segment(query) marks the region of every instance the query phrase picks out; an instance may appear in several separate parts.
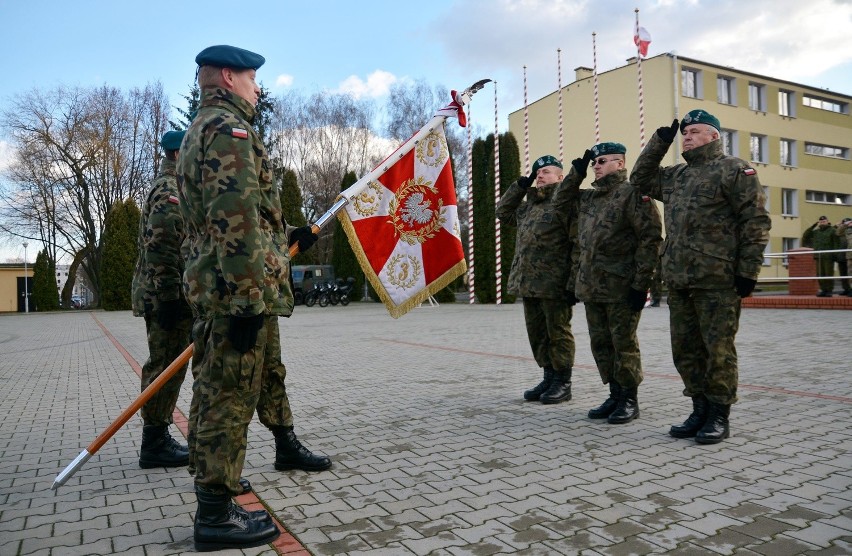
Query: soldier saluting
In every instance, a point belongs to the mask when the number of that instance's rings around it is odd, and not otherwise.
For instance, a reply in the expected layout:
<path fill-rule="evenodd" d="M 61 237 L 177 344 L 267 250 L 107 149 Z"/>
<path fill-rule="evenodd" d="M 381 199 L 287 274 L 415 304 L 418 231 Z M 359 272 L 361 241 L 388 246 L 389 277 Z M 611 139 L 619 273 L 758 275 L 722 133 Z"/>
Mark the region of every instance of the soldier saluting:
<path fill-rule="evenodd" d="M 662 277 L 669 287 L 670 331 L 674 363 L 684 383 L 684 395 L 692 397 L 693 411 L 683 424 L 671 426 L 670 435 L 680 438 L 694 437 L 699 444 L 715 444 L 729 437 L 729 407 L 737 401 L 738 367 L 735 339 L 740 317 L 741 298 L 749 296 L 755 287 L 772 224 L 765 206 L 765 197 L 755 169 L 739 158 L 725 155 L 722 146 L 719 120 L 704 110 L 692 110 L 679 123 L 676 118 L 669 127 L 660 127 L 640 155 L 630 176 L 630 182 L 643 193 L 663 202 L 666 237 L 661 263 Z M 668 167 L 659 166 L 679 128 L 682 135 L 683 163 Z"/>

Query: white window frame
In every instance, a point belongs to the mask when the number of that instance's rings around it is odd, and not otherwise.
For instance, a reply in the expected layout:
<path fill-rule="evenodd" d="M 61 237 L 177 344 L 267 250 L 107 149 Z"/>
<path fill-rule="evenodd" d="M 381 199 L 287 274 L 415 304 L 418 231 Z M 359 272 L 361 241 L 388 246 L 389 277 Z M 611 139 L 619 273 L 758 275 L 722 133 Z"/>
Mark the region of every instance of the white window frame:
<path fill-rule="evenodd" d="M 798 163 L 797 156 L 797 142 L 794 140 L 785 138 L 781 138 L 779 144 L 779 162 L 782 166 L 793 167 L 797 167 Z M 785 145 L 787 145 L 787 158 L 785 161 Z"/>
<path fill-rule="evenodd" d="M 802 98 L 803 100 L 803 106 L 807 106 L 813 108 L 841 114 L 849 114 L 849 104 L 838 100 L 834 100 L 805 93 Z"/>
<path fill-rule="evenodd" d="M 771 213 L 770 206 L 770 196 L 769 187 L 764 185 L 765 186 L 762 186 L 764 194 L 765 200 L 764 209 L 765 207 L 766 211 Z"/>
<path fill-rule="evenodd" d="M 852 206 L 852 194 L 839 193 L 835 192 L 829 192 L 813 190 L 806 190 L 806 202 L 812 203 L 836 205 L 847 206 Z"/>
<path fill-rule="evenodd" d="M 749 82 L 748 90 L 749 94 L 749 101 L 748 105 L 750 110 L 761 112 L 766 112 L 766 86 L 767 85 L 755 82 Z"/>
<path fill-rule="evenodd" d="M 703 75 L 702 71 L 694 68 L 686 67 L 681 67 L 681 92 L 682 96 L 690 98 L 701 99 L 703 98 Z M 686 80 L 687 74 L 691 74 L 694 76 L 692 90 L 690 91 Z"/>
<path fill-rule="evenodd" d="M 805 153 L 814 156 L 818 156 L 842 160 L 849 160 L 849 148 L 833 145 L 829 145 L 811 142 L 805 142 Z M 828 148 L 837 152 L 837 154 L 826 154 Z"/>
<path fill-rule="evenodd" d="M 767 136 L 758 134 L 750 134 L 750 161 L 757 163 L 768 164 L 767 147 L 768 140 Z M 755 146 L 757 146 L 758 151 L 755 157 Z"/>
<path fill-rule="evenodd" d="M 794 189 L 788 189 L 784 188 L 782 191 L 782 203 L 781 212 L 782 216 L 794 217 L 798 217 L 798 190 Z"/>
<path fill-rule="evenodd" d="M 738 133 L 734 130 L 722 129 L 720 133 L 720 138 L 722 142 L 724 153 L 729 156 L 737 156 L 739 151 L 738 146 Z"/>
<path fill-rule="evenodd" d="M 779 89 L 778 96 L 778 107 L 780 116 L 795 118 L 796 116 L 796 110 L 797 104 L 795 99 L 796 95 L 794 91 L 783 89 Z"/>
<path fill-rule="evenodd" d="M 794 249 L 798 249 L 800 246 L 800 238 L 796 237 L 782 237 L 782 252 L 788 252 Z M 784 267 L 788 267 L 789 263 L 788 257 L 785 256 L 782 260 L 782 264 Z"/>
<path fill-rule="evenodd" d="M 735 106 L 737 105 L 736 98 L 737 89 L 736 88 L 736 79 L 732 77 L 723 75 L 717 75 L 717 101 L 720 103 Z M 722 97 L 727 96 L 727 99 Z"/>

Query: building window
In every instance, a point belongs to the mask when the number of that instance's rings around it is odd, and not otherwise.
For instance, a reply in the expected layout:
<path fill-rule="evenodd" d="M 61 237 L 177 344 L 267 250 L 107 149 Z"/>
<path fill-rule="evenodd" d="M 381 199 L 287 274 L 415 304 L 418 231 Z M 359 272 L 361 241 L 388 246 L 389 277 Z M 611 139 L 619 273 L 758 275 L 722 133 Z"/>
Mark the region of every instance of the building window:
<path fill-rule="evenodd" d="M 752 110 L 766 112 L 766 89 L 765 85 L 754 83 L 749 83 L 748 92 L 749 90 L 749 108 Z"/>
<path fill-rule="evenodd" d="M 765 164 L 768 163 L 767 156 L 767 150 L 766 146 L 767 140 L 767 136 L 752 134 L 750 138 L 750 151 L 751 161 Z"/>
<path fill-rule="evenodd" d="M 806 94 L 803 97 L 803 105 L 818 109 L 844 114 L 848 114 L 848 103 L 814 96 Z"/>
<path fill-rule="evenodd" d="M 735 81 L 733 78 L 725 76 L 717 76 L 717 101 L 720 103 L 732 105 L 736 105 L 736 96 Z"/>
<path fill-rule="evenodd" d="M 720 132 L 720 137 L 722 142 L 722 146 L 724 154 L 730 156 L 735 156 L 738 151 L 737 139 L 737 135 L 736 131 L 722 129 Z"/>
<path fill-rule="evenodd" d="M 806 201 L 817 203 L 824 203 L 840 205 L 852 205 L 852 195 L 840 193 L 806 190 Z"/>
<path fill-rule="evenodd" d="M 783 116 L 794 117 L 796 116 L 796 112 L 795 93 L 792 91 L 780 89 L 778 94 L 779 108 L 779 114 Z"/>
<path fill-rule="evenodd" d="M 782 138 L 780 141 L 780 164 L 783 166 L 793 167 L 797 165 L 796 152 L 796 141 Z"/>
<path fill-rule="evenodd" d="M 762 186 L 764 195 L 764 206 L 767 212 L 771 212 L 770 209 L 770 204 L 769 187 L 767 186 Z"/>
<path fill-rule="evenodd" d="M 805 151 L 807 154 L 844 159 L 849 159 L 849 149 L 842 147 L 812 143 L 805 142 Z"/>
<path fill-rule="evenodd" d="M 797 217 L 798 215 L 797 190 L 793 189 L 782 189 L 782 216 L 786 216 Z"/>
<path fill-rule="evenodd" d="M 689 68 L 682 68 L 681 73 L 681 87 L 683 96 L 693 98 L 701 98 L 702 89 L 701 78 L 701 71 Z"/>
<path fill-rule="evenodd" d="M 782 252 L 788 252 L 795 249 L 799 249 L 799 238 L 784 237 L 782 240 Z M 783 266 L 787 267 L 789 263 L 788 259 L 789 258 L 785 257 L 781 260 L 783 261 Z"/>
<path fill-rule="evenodd" d="M 764 248 L 764 255 L 762 265 L 765 266 L 770 266 L 771 264 L 771 259 L 765 255 L 771 252 L 770 245 L 771 247 L 771 242 L 767 242 L 767 243 Z"/>

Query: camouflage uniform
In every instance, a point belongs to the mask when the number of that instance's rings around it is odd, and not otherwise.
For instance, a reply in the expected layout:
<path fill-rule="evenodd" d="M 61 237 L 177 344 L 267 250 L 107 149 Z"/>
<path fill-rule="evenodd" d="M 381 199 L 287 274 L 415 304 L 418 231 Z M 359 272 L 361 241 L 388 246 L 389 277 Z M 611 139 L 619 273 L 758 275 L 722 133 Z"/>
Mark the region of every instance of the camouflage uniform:
<path fill-rule="evenodd" d="M 508 189 L 496 207 L 496 214 L 503 225 L 517 226 L 516 249 L 508 281 L 508 291 L 523 298 L 525 318 L 528 337 L 536 363 L 543 368 L 550 368 L 556 371 L 568 371 L 574 366 L 575 344 L 570 322 L 573 310 L 565 288 L 570 270 L 571 243 L 569 235 L 572 220 L 569 201 L 555 198 L 556 183 L 538 189 L 534 186 L 525 188 L 514 182 Z"/>
<path fill-rule="evenodd" d="M 198 316 L 194 329 L 195 351 L 193 397 L 189 421 L 190 464 L 197 486 L 226 490 L 235 495 L 243 492 L 238 483 L 245 456 L 247 428 L 255 409 L 267 427 L 292 424 L 284 382 L 285 370 L 281 362 L 277 316 L 290 316 L 294 304 L 289 278 L 288 235 L 294 228 L 285 224 L 266 149 L 250 123 L 256 111 L 250 103 L 226 89 L 203 89 L 199 111 L 186 133 L 177 169 L 182 211 L 186 225 L 188 253 L 184 282 L 187 298 Z M 233 348 L 227 335 L 230 316 L 266 315 L 254 348 L 243 355 Z"/>
<path fill-rule="evenodd" d="M 817 251 L 824 250 L 834 250 L 840 248 L 840 242 L 837 236 L 836 229 L 830 225 L 821 226 L 817 223 L 805 231 L 802 237 L 802 245 L 806 247 L 810 247 Z M 817 276 L 834 276 L 834 265 L 836 253 L 822 253 L 814 255 L 817 268 Z M 820 279 L 819 284 L 821 292 L 830 293 L 834 290 L 834 279 Z"/>
<path fill-rule="evenodd" d="M 641 359 L 636 331 L 641 313 L 631 309 L 627 302 L 630 289 L 645 292 L 650 286 L 662 238 L 660 216 L 655 204 L 648 196 L 640 195 L 627 180 L 627 171 L 622 169 L 605 176 L 593 183 L 593 188 L 580 191 L 577 220 L 575 246 L 572 255 L 574 283 L 568 285 L 584 303 L 593 353 L 603 383 L 607 384 L 613 379 L 623 388 L 634 388 L 642 382 Z M 572 166 L 566 181 L 569 186 L 582 180 Z"/>
<path fill-rule="evenodd" d="M 724 155 L 721 140 L 716 140 L 682 153 L 686 163 L 664 168 L 659 166 L 670 145 L 655 133 L 636 162 L 629 181 L 643 193 L 663 202 L 667 234 L 662 259 L 662 279 L 668 284 L 669 296 L 671 339 L 674 363 L 684 382 L 686 396 L 694 397 L 703 394 L 710 403 L 728 406 L 737 401 L 737 356 L 734 342 L 740 315 L 740 299 L 735 290 L 735 275 L 756 281 L 760 271 L 771 222 L 765 207 L 765 197 L 755 171 L 739 158 Z"/>
<path fill-rule="evenodd" d="M 175 172 L 176 162 L 163 158 L 158 175 L 152 183 L 142 210 L 138 242 L 138 257 L 132 284 L 133 315 L 145 318 L 149 353 L 149 357 L 142 368 L 141 390 L 148 387 L 172 361 L 176 359 L 189 344 L 192 324 L 192 314 L 182 292 L 183 259 L 179 250 L 183 236 L 183 224 L 178 203 L 178 193 Z M 166 426 L 172 423 L 172 416 L 187 369 L 185 364 L 141 409 L 144 425 Z M 178 321 L 172 330 L 163 330 L 156 319 L 160 302 L 182 300 Z"/>
<path fill-rule="evenodd" d="M 848 226 L 838 232 L 839 233 L 844 233 L 847 244 L 847 248 L 852 247 L 852 226 Z M 852 271 L 852 251 L 847 251 L 845 254 L 846 256 L 848 268 Z"/>
<path fill-rule="evenodd" d="M 848 252 L 835 253 L 838 267 L 838 273 L 842 276 L 848 276 L 850 267 L 847 262 Z M 846 228 L 843 221 L 835 227 L 838 238 L 838 245 L 837 249 L 848 249 L 849 245 L 847 239 Z M 840 280 L 843 291 L 843 295 L 852 296 L 852 289 L 850 289 L 850 281 L 847 277 Z"/>

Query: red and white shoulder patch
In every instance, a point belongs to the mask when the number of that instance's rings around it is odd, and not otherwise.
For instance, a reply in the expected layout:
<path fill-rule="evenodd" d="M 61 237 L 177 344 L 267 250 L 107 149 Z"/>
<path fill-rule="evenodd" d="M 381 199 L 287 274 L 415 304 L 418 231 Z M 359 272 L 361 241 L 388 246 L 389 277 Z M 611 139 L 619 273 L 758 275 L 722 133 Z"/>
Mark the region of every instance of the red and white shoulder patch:
<path fill-rule="evenodd" d="M 233 137 L 235 137 L 243 139 L 247 139 L 248 137 L 248 132 L 246 129 L 238 128 L 232 128 L 232 132 L 231 133 Z"/>
<path fill-rule="evenodd" d="M 756 174 L 756 170 L 750 167 L 743 167 L 742 172 L 747 176 L 751 176 Z"/>
<path fill-rule="evenodd" d="M 170 195 L 168 198 L 168 202 L 171 203 L 175 204 L 179 204 L 179 200 L 177 196 L 173 195 Z"/>
<path fill-rule="evenodd" d="M 641 201 L 644 203 L 647 203 L 651 201 L 651 200 L 650 196 L 646 195 L 642 195 L 641 197 Z"/>

